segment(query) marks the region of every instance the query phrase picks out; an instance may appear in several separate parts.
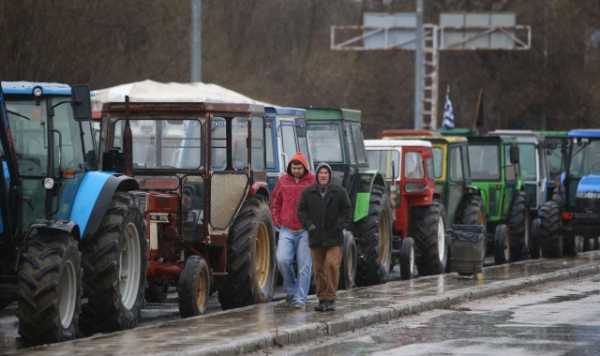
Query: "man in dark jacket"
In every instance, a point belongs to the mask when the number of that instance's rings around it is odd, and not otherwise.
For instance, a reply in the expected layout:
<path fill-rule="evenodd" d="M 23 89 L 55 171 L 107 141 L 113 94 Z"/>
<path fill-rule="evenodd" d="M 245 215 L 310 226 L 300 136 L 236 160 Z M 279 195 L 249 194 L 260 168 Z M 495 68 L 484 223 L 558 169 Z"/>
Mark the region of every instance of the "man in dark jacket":
<path fill-rule="evenodd" d="M 317 168 L 317 182 L 303 191 L 299 204 L 298 213 L 300 220 L 309 233 L 309 242 L 313 263 L 317 296 L 320 304 L 314 309 L 317 311 L 334 311 L 336 294 L 339 281 L 339 272 L 342 256 L 343 230 L 350 223 L 351 215 L 351 204 L 347 193 L 343 187 L 332 182 L 332 170 L 330 166 L 324 163 Z"/>

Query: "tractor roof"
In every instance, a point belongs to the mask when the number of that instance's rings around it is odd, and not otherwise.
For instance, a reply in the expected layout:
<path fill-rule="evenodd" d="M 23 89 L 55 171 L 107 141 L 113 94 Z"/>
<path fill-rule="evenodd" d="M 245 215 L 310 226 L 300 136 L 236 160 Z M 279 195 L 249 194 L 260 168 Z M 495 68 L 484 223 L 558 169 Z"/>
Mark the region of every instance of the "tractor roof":
<path fill-rule="evenodd" d="M 576 129 L 574 130 L 570 130 L 568 133 L 568 137 L 573 138 L 600 138 L 600 129 Z"/>
<path fill-rule="evenodd" d="M 544 137 L 551 138 L 567 138 L 568 136 L 568 131 L 538 131 L 538 133 Z"/>
<path fill-rule="evenodd" d="M 399 139 L 403 140 L 408 139 L 413 139 L 426 140 L 432 142 L 459 143 L 468 141 L 465 137 L 457 136 L 442 136 L 439 132 L 435 131 L 425 130 L 401 129 L 388 129 L 382 131 L 381 135 L 383 139 Z"/>
<path fill-rule="evenodd" d="M 366 149 L 373 148 L 396 148 L 406 146 L 411 146 L 432 147 L 431 142 L 423 140 L 405 140 L 383 139 L 377 139 L 373 140 L 364 140 Z"/>
<path fill-rule="evenodd" d="M 128 103 L 118 102 L 109 102 L 103 104 L 102 111 L 110 113 L 122 113 L 126 112 L 134 114 L 149 114 L 153 115 L 158 114 L 194 114 L 210 112 L 217 113 L 225 113 L 254 114 L 262 116 L 264 113 L 264 107 L 260 105 L 250 104 L 226 103 L 180 102 L 132 102 Z"/>
<path fill-rule="evenodd" d="M 447 129 L 441 128 L 443 129 L 439 129 L 439 131 L 442 135 L 447 136 L 465 136 L 463 137 L 475 136 L 479 135 L 479 133 L 477 129 L 467 128 L 457 128 Z"/>
<path fill-rule="evenodd" d="M 361 111 L 357 110 L 342 108 L 329 108 L 311 107 L 306 109 L 305 118 L 311 120 L 343 120 L 359 122 L 361 121 Z"/>
<path fill-rule="evenodd" d="M 508 136 L 473 136 L 468 138 L 469 145 L 470 144 L 474 143 L 479 144 L 500 144 L 504 142 L 515 142 L 515 141 L 514 137 Z"/>
<path fill-rule="evenodd" d="M 277 116 L 305 117 L 306 110 L 301 108 L 289 107 L 285 107 L 275 106 L 273 107 L 265 107 L 265 114 L 270 117 Z"/>
<path fill-rule="evenodd" d="M 541 136 L 537 133 L 533 131 L 529 130 L 496 130 L 488 133 L 489 136 L 500 136 L 505 139 L 509 138 L 513 139 L 518 143 L 526 143 L 537 144 L 540 142 Z"/>
<path fill-rule="evenodd" d="M 21 81 L 3 81 L 1 84 L 3 93 L 9 95 L 33 95 L 33 90 L 39 87 L 42 91 L 42 95 L 71 96 L 71 89 L 70 85 L 59 83 L 37 82 Z"/>

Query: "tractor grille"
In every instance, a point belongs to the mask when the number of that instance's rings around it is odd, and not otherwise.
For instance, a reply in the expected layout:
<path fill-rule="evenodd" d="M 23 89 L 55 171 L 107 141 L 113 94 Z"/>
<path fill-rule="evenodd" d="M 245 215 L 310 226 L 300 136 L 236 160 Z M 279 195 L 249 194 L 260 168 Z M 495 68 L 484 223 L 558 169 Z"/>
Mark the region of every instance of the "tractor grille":
<path fill-rule="evenodd" d="M 576 197 L 576 202 L 575 211 L 582 212 L 600 212 L 600 198 L 584 198 L 578 197 L 577 199 Z"/>

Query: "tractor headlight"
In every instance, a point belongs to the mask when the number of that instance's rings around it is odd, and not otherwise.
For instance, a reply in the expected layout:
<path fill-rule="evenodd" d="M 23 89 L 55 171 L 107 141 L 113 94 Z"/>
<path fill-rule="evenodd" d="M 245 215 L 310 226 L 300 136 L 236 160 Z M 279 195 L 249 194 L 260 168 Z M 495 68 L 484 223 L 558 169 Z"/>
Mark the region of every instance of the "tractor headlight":
<path fill-rule="evenodd" d="M 32 92 L 33 96 L 37 97 L 41 97 L 43 93 L 43 91 L 41 87 L 35 87 Z"/>

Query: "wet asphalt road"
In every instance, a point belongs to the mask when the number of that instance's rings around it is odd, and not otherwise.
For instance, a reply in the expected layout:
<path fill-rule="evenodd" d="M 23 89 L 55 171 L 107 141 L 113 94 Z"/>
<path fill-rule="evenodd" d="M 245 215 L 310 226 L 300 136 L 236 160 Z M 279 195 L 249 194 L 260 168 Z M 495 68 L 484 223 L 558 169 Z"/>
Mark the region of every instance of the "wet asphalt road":
<path fill-rule="evenodd" d="M 449 355 L 524 356 L 533 355 L 556 356 L 560 355 L 573 356 L 600 355 L 600 276 L 578 280 L 547 284 L 510 294 L 469 302 L 446 310 L 434 310 L 385 324 L 380 324 L 361 330 L 297 346 L 262 351 L 253 355 L 313 355 L 318 356 L 341 355 L 412 355 L 416 356 L 435 355 Z"/>

